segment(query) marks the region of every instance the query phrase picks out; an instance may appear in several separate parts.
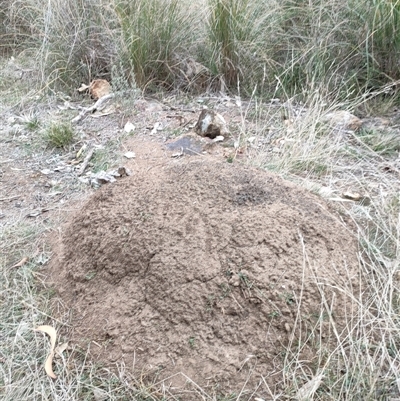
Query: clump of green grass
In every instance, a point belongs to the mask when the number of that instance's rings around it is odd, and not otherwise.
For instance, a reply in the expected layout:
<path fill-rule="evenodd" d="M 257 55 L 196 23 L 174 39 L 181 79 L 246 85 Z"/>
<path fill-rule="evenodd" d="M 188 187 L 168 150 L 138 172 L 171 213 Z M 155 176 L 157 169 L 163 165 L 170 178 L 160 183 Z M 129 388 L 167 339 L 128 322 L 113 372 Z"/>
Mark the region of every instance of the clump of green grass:
<path fill-rule="evenodd" d="M 73 142 L 75 133 L 73 128 L 71 124 L 67 123 L 59 122 L 52 122 L 47 128 L 45 132 L 44 137 L 48 145 L 52 147 L 59 148 L 65 148 Z"/>
<path fill-rule="evenodd" d="M 38 115 L 36 114 L 27 114 L 22 118 L 22 122 L 24 126 L 28 131 L 32 132 L 36 132 L 40 127 L 41 123 Z"/>
<path fill-rule="evenodd" d="M 394 133 L 386 132 L 380 130 L 370 129 L 362 129 L 356 133 L 357 137 L 371 150 L 382 156 L 389 156 L 396 155 L 400 150 L 400 139 L 398 133 Z"/>
<path fill-rule="evenodd" d="M 273 56 L 279 63 L 276 72 L 285 94 L 292 96 L 304 93 L 305 97 L 317 89 L 327 94 L 333 91 L 335 95 L 345 88 L 343 98 L 350 92 L 356 90 L 357 84 L 356 56 L 359 44 L 357 28 L 352 25 L 352 19 L 349 13 L 348 7 L 337 1 L 327 3 L 319 0 L 311 2 L 303 1 L 283 0 L 278 17 L 281 21 L 281 32 L 278 39 L 282 43 L 279 49 L 286 48 L 285 52 L 280 50 Z"/>

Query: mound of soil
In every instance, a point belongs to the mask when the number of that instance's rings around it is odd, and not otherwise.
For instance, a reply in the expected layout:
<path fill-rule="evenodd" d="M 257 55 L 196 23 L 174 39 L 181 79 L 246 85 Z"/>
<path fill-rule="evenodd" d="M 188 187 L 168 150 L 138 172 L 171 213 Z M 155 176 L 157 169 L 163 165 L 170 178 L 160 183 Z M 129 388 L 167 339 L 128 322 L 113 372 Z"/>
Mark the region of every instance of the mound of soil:
<path fill-rule="evenodd" d="M 51 267 L 51 276 L 63 300 L 72 310 L 75 342 L 90 341 L 92 354 L 106 364 L 124 361 L 127 368 L 143 374 L 157 374 L 158 381 L 169 378 L 166 382 L 183 389 L 192 380 L 207 392 L 255 391 L 262 377 L 267 381 L 282 368 L 285 349 L 312 341 L 329 341 L 332 319 L 338 331 L 346 325 L 345 316 L 351 306 L 349 298 L 344 295 L 358 280 L 357 243 L 341 221 L 321 199 L 271 174 L 236 165 L 199 160 L 167 166 L 154 172 L 144 171 L 98 190 L 71 220 L 63 235 L 61 249 Z M 313 354 L 303 355 L 304 363 L 312 363 Z M 253 394 L 263 396 L 261 388 Z"/>

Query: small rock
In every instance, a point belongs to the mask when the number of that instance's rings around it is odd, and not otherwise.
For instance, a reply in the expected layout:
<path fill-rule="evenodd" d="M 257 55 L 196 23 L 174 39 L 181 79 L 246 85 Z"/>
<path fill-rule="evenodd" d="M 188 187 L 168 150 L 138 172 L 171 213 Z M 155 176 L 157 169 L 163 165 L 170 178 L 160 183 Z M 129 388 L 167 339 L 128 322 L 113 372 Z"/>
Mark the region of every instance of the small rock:
<path fill-rule="evenodd" d="M 240 278 L 236 275 L 234 275 L 234 277 L 233 275 L 229 281 L 234 287 L 239 287 L 240 285 Z"/>
<path fill-rule="evenodd" d="M 203 153 L 207 149 L 207 145 L 211 142 L 204 138 L 198 138 L 200 137 L 193 133 L 191 134 L 187 134 L 175 139 L 172 141 L 166 144 L 166 148 L 171 151 L 174 151 L 174 155 L 171 157 L 177 157 L 182 154 L 195 155 L 199 155 Z"/>
<path fill-rule="evenodd" d="M 323 197 L 327 198 L 333 195 L 333 191 L 332 188 L 325 186 L 321 186 L 318 190 L 318 194 Z"/>
<path fill-rule="evenodd" d="M 235 104 L 239 107 L 243 106 L 242 105 L 242 102 L 240 98 L 241 97 L 235 96 Z"/>
<path fill-rule="evenodd" d="M 79 177 L 79 181 L 86 184 L 89 184 L 94 187 L 97 188 L 104 184 L 117 182 L 116 181 L 117 178 L 123 177 L 131 175 L 131 171 L 124 166 L 120 166 L 117 170 L 100 171 L 95 174 L 89 172 L 87 178 Z"/>
<path fill-rule="evenodd" d="M 161 131 L 163 128 L 162 124 L 160 122 L 156 122 L 154 125 L 154 126 L 151 132 L 150 131 L 150 135 L 153 135 L 157 133 L 157 131 Z"/>
<path fill-rule="evenodd" d="M 214 142 L 220 142 L 224 141 L 224 136 L 218 136 L 214 138 L 213 141 Z"/>
<path fill-rule="evenodd" d="M 341 195 L 342 198 L 354 201 L 359 203 L 364 206 L 369 206 L 371 203 L 371 199 L 369 196 L 365 195 L 364 196 L 358 193 L 357 193 L 346 192 Z"/>
<path fill-rule="evenodd" d="M 127 152 L 126 152 L 123 156 L 128 159 L 131 159 L 136 157 L 136 154 L 134 152 L 130 151 L 129 151 Z"/>
<path fill-rule="evenodd" d="M 363 123 L 362 120 L 355 116 L 349 112 L 344 110 L 339 110 L 341 111 L 336 111 L 325 115 L 324 120 L 330 124 L 333 127 L 340 129 L 345 129 L 355 131 L 359 129 Z"/>
<path fill-rule="evenodd" d="M 324 377 L 324 375 L 323 374 L 319 374 L 309 381 L 304 384 L 298 391 L 295 397 L 296 400 L 301 401 L 306 401 L 310 400 L 314 398 L 313 396 L 320 386 Z"/>
<path fill-rule="evenodd" d="M 101 184 L 112 183 L 116 181 L 115 177 L 111 174 L 109 174 L 105 173 L 104 175 L 100 175 L 96 177 L 97 181 Z"/>
<path fill-rule="evenodd" d="M 64 165 L 59 165 L 54 168 L 54 172 L 63 172 L 68 173 L 72 171 L 72 168 L 70 166 Z"/>
<path fill-rule="evenodd" d="M 40 209 L 34 210 L 25 216 L 28 217 L 36 217 L 42 214 L 43 213 L 47 212 L 50 209 L 42 208 Z"/>
<path fill-rule="evenodd" d="M 214 110 L 203 109 L 195 126 L 195 130 L 197 134 L 204 137 L 208 137 L 214 139 L 219 136 L 224 136 L 230 133 L 229 132 L 226 122 L 222 115 L 213 111 Z"/>
<path fill-rule="evenodd" d="M 141 100 L 136 101 L 134 105 L 136 109 L 137 109 L 143 112 L 150 113 L 158 112 L 163 110 L 163 106 L 161 104 L 154 102 L 149 102 L 143 99 L 139 99 Z"/>
<path fill-rule="evenodd" d="M 102 184 L 111 183 L 115 182 L 116 180 L 115 176 L 111 173 L 104 171 L 100 171 L 90 178 L 90 182 L 92 186 L 96 187 L 102 185 Z"/>
<path fill-rule="evenodd" d="M 133 132 L 135 130 L 135 126 L 133 125 L 134 124 L 128 121 L 125 125 L 124 127 L 124 131 L 127 133 Z"/>
<path fill-rule="evenodd" d="M 120 176 L 120 177 L 129 176 L 131 175 L 131 171 L 124 166 L 120 166 L 117 171 Z"/>
<path fill-rule="evenodd" d="M 86 177 L 78 177 L 78 180 L 82 183 L 86 185 L 91 183 L 90 180 L 90 178 Z"/>

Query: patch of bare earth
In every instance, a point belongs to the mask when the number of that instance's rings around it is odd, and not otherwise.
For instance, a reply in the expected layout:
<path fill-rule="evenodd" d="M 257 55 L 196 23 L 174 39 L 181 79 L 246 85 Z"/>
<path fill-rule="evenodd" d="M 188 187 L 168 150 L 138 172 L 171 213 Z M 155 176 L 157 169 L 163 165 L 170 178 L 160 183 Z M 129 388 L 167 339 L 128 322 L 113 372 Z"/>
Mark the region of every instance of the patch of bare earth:
<path fill-rule="evenodd" d="M 333 326 L 339 333 L 346 327 L 346 315 L 354 314 L 351 294 L 358 285 L 357 243 L 348 226 L 322 200 L 272 174 L 234 164 L 216 161 L 211 156 L 174 159 L 164 156 L 159 144 L 136 140 L 132 145 L 138 157 L 130 164 L 133 175 L 101 188 L 72 216 L 61 237 L 56 254 L 48 270 L 49 278 L 72 313 L 72 329 L 69 334 L 76 344 L 89 345 L 93 357 L 108 366 L 124 363 L 127 370 L 153 381 L 163 381 L 172 393 L 181 394 L 186 399 L 199 399 L 192 389 L 212 394 L 241 393 L 265 398 L 269 395 L 266 384 L 279 384 L 286 351 L 298 346 L 304 366 L 310 366 L 322 356 L 313 354 L 314 344 L 321 342 L 329 348 Z"/>

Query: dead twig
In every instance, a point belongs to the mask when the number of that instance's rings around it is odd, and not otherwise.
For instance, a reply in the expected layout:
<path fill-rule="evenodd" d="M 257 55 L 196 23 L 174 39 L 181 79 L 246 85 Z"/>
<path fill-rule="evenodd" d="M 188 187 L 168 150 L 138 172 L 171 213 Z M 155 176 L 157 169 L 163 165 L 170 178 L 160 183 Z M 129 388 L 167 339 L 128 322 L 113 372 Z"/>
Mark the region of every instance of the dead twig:
<path fill-rule="evenodd" d="M 81 176 L 84 172 L 88 164 L 94 153 L 95 149 L 96 148 L 91 148 L 88 152 L 88 153 L 85 158 L 78 173 L 78 176 Z"/>
<path fill-rule="evenodd" d="M 77 116 L 70 122 L 75 123 L 81 120 L 86 114 L 91 113 L 97 110 L 100 110 L 104 104 L 106 102 L 110 99 L 114 97 L 114 96 L 115 95 L 112 93 L 105 95 L 97 100 L 95 104 L 91 107 L 82 109 L 78 116 Z"/>
<path fill-rule="evenodd" d="M 10 267 L 9 269 L 18 268 L 16 267 L 21 267 L 29 261 L 29 257 L 25 257 L 17 263 Z"/>

